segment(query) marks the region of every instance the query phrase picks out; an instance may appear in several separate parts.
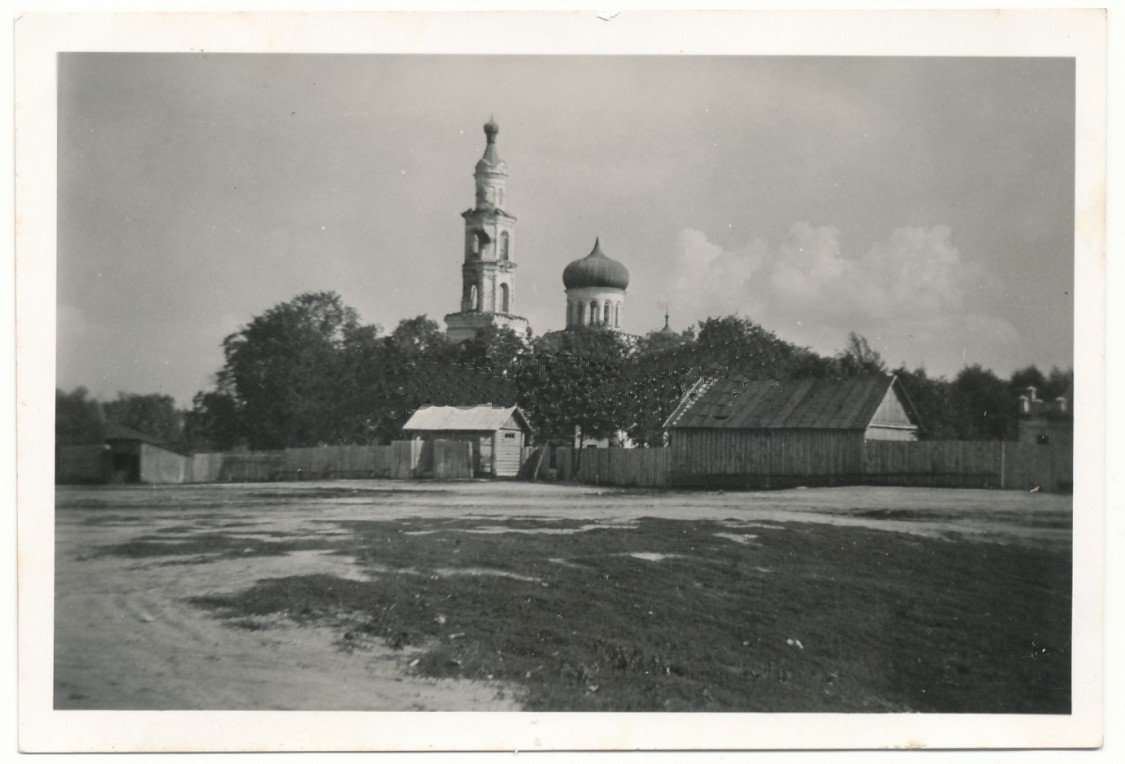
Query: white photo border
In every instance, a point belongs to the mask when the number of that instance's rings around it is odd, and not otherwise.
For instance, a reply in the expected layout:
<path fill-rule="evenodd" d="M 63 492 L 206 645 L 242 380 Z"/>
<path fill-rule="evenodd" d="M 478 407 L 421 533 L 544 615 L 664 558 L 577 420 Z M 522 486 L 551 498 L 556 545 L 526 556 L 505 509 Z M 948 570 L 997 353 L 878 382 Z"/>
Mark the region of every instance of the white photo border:
<path fill-rule="evenodd" d="M 1098 746 L 1102 740 L 1105 402 L 1106 18 L 1101 10 L 969 11 L 813 11 L 627 12 L 606 23 L 590 12 L 339 13 L 234 14 L 25 14 L 15 22 L 17 418 L 19 657 L 19 744 L 24 751 L 613 750 L 892 748 L 1049 748 Z M 1076 59 L 1075 359 L 1076 401 L 1072 711 L 1071 715 L 837 714 L 663 714 L 212 712 L 54 711 L 52 687 L 54 534 L 53 427 L 54 406 L 57 54 L 66 51 L 537 54 L 631 55 L 1047 56 Z"/>

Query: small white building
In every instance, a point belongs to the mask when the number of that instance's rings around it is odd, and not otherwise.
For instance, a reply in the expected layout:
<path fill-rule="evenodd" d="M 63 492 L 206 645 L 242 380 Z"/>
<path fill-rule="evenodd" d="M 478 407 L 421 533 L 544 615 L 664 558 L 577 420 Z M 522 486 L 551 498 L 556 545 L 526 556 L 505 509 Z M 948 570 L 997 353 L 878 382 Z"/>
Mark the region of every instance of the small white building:
<path fill-rule="evenodd" d="M 423 406 L 417 410 L 403 427 L 404 434 L 410 439 L 419 441 L 448 440 L 468 442 L 472 445 L 473 476 L 515 477 L 520 469 L 523 446 L 529 441 L 531 429 L 525 415 L 516 407 L 495 407 L 489 404 L 472 406 Z"/>

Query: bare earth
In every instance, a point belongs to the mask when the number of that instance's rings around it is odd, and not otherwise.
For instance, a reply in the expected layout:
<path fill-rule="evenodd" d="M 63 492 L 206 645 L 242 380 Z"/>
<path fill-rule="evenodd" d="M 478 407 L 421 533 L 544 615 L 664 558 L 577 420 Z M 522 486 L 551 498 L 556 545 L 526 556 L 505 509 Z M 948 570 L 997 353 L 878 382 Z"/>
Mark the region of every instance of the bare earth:
<path fill-rule="evenodd" d="M 239 592 L 267 578 L 315 574 L 367 580 L 372 571 L 328 548 L 242 558 L 207 554 L 130 557 L 100 554 L 101 549 L 154 535 L 187 540 L 215 532 L 248 539 L 303 538 L 327 541 L 349 537 L 346 521 L 409 518 L 479 520 L 479 533 L 527 533 L 530 529 L 504 525 L 514 519 L 540 518 L 589 521 L 587 526 L 532 531 L 572 532 L 633 522 L 641 518 L 736 520 L 740 523 L 804 523 L 857 526 L 935 538 L 964 537 L 1029 546 L 1069 547 L 1070 525 L 1053 521 L 1071 516 L 1070 496 L 965 490 L 877 488 L 802 489 L 777 492 L 635 492 L 568 485 L 484 482 L 424 483 L 371 480 L 289 484 L 60 488 L 56 491 L 55 705 L 61 709 L 204 709 L 411 710 L 518 710 L 517 689 L 490 682 L 426 678 L 413 673 L 411 663 L 421 651 L 370 644 L 359 650 L 341 649 L 340 635 L 328 629 L 279 620 L 239 629 L 186 601 L 193 596 Z M 502 571 L 450 567 L 438 574 L 494 577 L 503 586 Z M 731 536 L 731 543 L 744 543 L 752 535 Z"/>

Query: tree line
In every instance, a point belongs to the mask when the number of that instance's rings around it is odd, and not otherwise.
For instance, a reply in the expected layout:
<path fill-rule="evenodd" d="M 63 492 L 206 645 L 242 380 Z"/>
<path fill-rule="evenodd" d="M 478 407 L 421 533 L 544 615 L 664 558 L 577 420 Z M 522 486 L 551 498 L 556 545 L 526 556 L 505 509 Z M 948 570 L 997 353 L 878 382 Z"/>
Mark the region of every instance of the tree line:
<path fill-rule="evenodd" d="M 703 375 L 735 374 L 753 378 L 840 378 L 877 373 L 896 373 L 923 421 L 924 437 L 938 439 L 1004 439 L 1014 437 L 1019 395 L 1031 384 L 1049 401 L 1071 387 L 1072 372 L 1055 368 L 1045 375 L 1035 365 L 1016 371 L 1007 381 L 978 365 L 965 367 L 952 379 L 929 376 L 924 369 L 889 368 L 864 337 L 851 333 L 843 350 L 826 357 L 782 340 L 753 321 L 739 316 L 714 317 L 680 333 L 654 332 L 634 341 L 597 327 L 581 327 L 525 340 L 506 329 L 488 329 L 472 340 L 456 345 L 448 341 L 438 323 L 423 316 L 402 320 L 391 333 L 366 323 L 333 292 L 305 293 L 266 311 L 223 340 L 224 363 L 211 389 L 197 393 L 189 410 L 177 410 L 170 396 L 120 394 L 114 402 L 98 403 L 82 387 L 69 393 L 57 391 L 56 433 L 61 442 L 94 433 L 109 422 L 125 425 L 182 448 L 198 450 L 273 449 L 331 444 L 378 444 L 397 439 L 409 415 L 422 405 L 518 405 L 529 416 L 537 443 L 571 443 L 577 428 L 590 439 L 615 438 L 622 432 L 638 445 L 661 445 L 663 423 L 689 387 Z"/>

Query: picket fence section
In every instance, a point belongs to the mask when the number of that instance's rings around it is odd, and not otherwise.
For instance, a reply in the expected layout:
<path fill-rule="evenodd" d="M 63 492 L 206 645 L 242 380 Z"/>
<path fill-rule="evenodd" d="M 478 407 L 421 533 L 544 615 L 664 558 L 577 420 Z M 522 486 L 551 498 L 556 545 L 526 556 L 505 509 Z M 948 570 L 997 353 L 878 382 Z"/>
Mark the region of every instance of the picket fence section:
<path fill-rule="evenodd" d="M 1068 490 L 1070 473 L 1069 452 L 1043 445 L 1000 441 L 868 441 L 863 444 L 858 469 L 848 474 L 833 475 L 833 484 L 1013 489 Z M 544 453 L 538 472 L 533 476 L 528 471 L 520 476 L 531 479 L 573 481 L 594 485 L 637 487 L 661 487 L 680 484 L 672 472 L 672 448 L 600 449 L 575 450 L 560 447 Z M 757 454 L 733 451 L 727 455 L 723 474 L 716 477 L 729 481 L 730 474 L 767 478 Z M 536 460 L 541 449 L 525 448 L 525 465 Z M 816 485 L 825 475 L 809 473 L 809 484 Z M 692 475 L 697 484 L 705 474 Z"/>
<path fill-rule="evenodd" d="M 189 483 L 291 481 L 348 478 L 376 478 L 409 479 L 416 478 L 463 479 L 472 477 L 471 445 L 467 442 L 439 441 L 424 442 L 416 441 L 397 441 L 387 445 L 353 445 L 287 449 L 272 451 L 196 453 L 192 458 Z"/>
<path fill-rule="evenodd" d="M 1069 489 L 1072 472 L 1069 450 L 1030 443 L 991 441 L 869 441 L 862 444 L 859 463 L 845 474 L 824 475 L 814 470 L 805 475 L 788 475 L 792 484 L 855 484 L 897 486 L 1061 490 Z M 437 440 L 433 441 L 401 441 L 375 446 L 356 445 L 249 452 L 199 453 L 189 457 L 173 456 L 184 463 L 150 461 L 152 473 L 142 476 L 146 482 L 250 482 L 369 478 L 455 480 L 473 478 L 472 445 L 464 441 Z M 527 480 L 572 481 L 593 485 L 650 488 L 687 485 L 683 476 L 673 470 L 673 448 L 574 449 L 563 447 L 524 447 L 520 477 Z M 676 454 L 677 464 L 695 465 L 691 485 L 708 484 L 709 468 L 716 482 L 744 478 L 748 486 L 781 486 L 771 471 L 773 462 L 748 449 L 731 449 L 713 469 L 705 459 Z M 102 480 L 107 467 L 105 455 L 100 450 L 71 450 L 59 457 L 57 468 L 61 476 L 74 482 Z"/>
<path fill-rule="evenodd" d="M 540 480 L 574 481 L 598 485 L 641 487 L 659 487 L 668 485 L 670 451 L 664 448 L 610 449 L 589 448 L 577 450 L 566 447 L 528 447 L 523 449 L 523 466 L 520 475 L 523 479 Z"/>
<path fill-rule="evenodd" d="M 882 485 L 907 485 L 945 487 L 1001 488 L 1002 457 L 1000 443 L 985 441 L 929 441 L 911 442 L 889 441 L 870 441 L 864 446 L 862 468 L 864 482 Z"/>
<path fill-rule="evenodd" d="M 1042 490 L 1054 490 L 1062 486 L 1067 471 L 1065 463 L 1071 455 L 1054 448 L 1037 444 L 1000 441 L 924 441 L 918 442 L 870 441 L 864 447 L 863 480 L 865 484 L 981 488 L 1020 489 L 1028 490 L 1037 486 Z"/>

